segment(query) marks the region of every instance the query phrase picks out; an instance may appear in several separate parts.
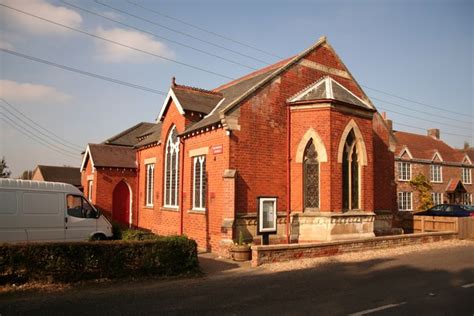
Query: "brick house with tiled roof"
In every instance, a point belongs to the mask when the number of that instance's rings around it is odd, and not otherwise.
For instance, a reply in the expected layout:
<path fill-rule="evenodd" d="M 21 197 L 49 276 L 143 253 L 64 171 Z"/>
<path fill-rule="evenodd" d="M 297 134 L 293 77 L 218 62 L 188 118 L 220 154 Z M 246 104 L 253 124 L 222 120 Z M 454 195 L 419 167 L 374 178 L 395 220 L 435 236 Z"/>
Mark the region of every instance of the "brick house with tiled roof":
<path fill-rule="evenodd" d="M 472 160 L 467 153 L 451 147 L 440 139 L 440 133 L 438 129 L 429 129 L 427 135 L 421 135 L 397 131 L 394 134 L 398 141 L 395 152 L 396 169 L 395 176 L 397 183 L 398 204 L 399 210 L 414 211 L 419 210 L 419 194 L 410 184 L 410 180 L 419 174 L 422 174 L 429 180 L 432 187 L 432 197 L 434 204 L 449 203 L 473 204 L 474 187 L 472 183 L 472 175 L 474 167 Z"/>
<path fill-rule="evenodd" d="M 393 180 L 395 139 L 386 123 L 325 38 L 323 36 L 318 42 L 299 54 L 211 90 L 206 90 L 177 84 L 174 78 L 156 121 L 148 130 L 138 135 L 134 149 L 136 153 L 136 177 L 130 222 L 133 226 L 149 229 L 159 234 L 184 234 L 196 240 L 200 248 L 225 253 L 241 231 L 247 241 L 260 242 L 258 231 L 274 217 L 277 230 L 270 238 L 271 242 L 300 242 L 333 240 L 374 236 L 374 224 L 377 216 L 396 211 L 396 190 Z M 265 222 L 259 222 L 257 214 L 264 207 L 268 215 Z"/>
<path fill-rule="evenodd" d="M 135 191 L 137 178 L 136 173 L 137 168 L 136 159 L 136 153 L 134 147 L 138 142 L 138 137 L 155 125 L 152 123 L 142 122 L 123 131 L 99 144 L 88 144 L 84 153 L 80 170 L 81 172 L 81 180 L 86 197 L 108 217 L 116 221 L 124 224 L 128 224 L 132 223 L 133 205 L 132 200 L 137 192 Z"/>

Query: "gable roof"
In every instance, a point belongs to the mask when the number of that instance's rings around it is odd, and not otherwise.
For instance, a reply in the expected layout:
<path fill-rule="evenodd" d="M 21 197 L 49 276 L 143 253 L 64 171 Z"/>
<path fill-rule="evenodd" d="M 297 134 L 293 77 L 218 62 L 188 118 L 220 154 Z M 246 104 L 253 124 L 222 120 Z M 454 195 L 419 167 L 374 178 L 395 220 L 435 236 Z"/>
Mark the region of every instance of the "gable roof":
<path fill-rule="evenodd" d="M 466 149 L 460 150 L 463 154 L 467 156 L 471 162 L 472 163 L 474 163 L 474 147 L 471 147 Z"/>
<path fill-rule="evenodd" d="M 137 144 L 139 135 L 143 134 L 145 131 L 150 129 L 155 123 L 141 122 L 127 129 L 108 139 L 103 142 L 102 144 L 122 146 L 133 146 Z"/>
<path fill-rule="evenodd" d="M 225 119 L 227 113 L 259 89 L 263 87 L 299 61 L 312 51 L 325 43 L 331 50 L 333 50 L 327 42 L 326 36 L 322 36 L 317 42 L 299 54 L 257 71 L 212 90 L 222 93 L 225 99 L 207 116 L 203 119 L 187 127 L 182 134 L 186 134 L 195 130 L 221 122 Z M 354 78 L 334 51 L 334 53 L 346 70 L 350 78 L 361 92 L 363 97 L 366 101 L 364 106 L 375 110 L 375 108 Z"/>
<path fill-rule="evenodd" d="M 451 178 L 448 183 L 446 190 L 447 193 L 460 192 L 465 193 L 467 192 L 461 180 L 457 178 Z"/>
<path fill-rule="evenodd" d="M 431 161 L 435 158 L 436 153 L 441 156 L 444 162 L 458 163 L 462 163 L 464 155 L 441 140 L 430 136 L 398 131 L 395 131 L 394 134 L 397 139 L 396 156 L 399 156 L 405 148 L 409 149 L 412 159 L 417 159 Z"/>
<path fill-rule="evenodd" d="M 153 124 L 153 126 L 148 130 L 146 132 L 139 136 L 139 140 L 140 140 L 135 146 L 135 148 L 139 148 L 145 146 L 154 144 L 158 144 L 160 142 L 161 136 L 162 123 L 160 121 L 159 123 Z"/>
<path fill-rule="evenodd" d="M 373 107 L 358 97 L 340 83 L 333 78 L 329 76 L 325 76 L 318 80 L 317 82 L 313 83 L 298 93 L 294 96 L 288 99 L 289 102 L 307 101 L 314 100 L 333 100 L 351 104 L 366 109 L 371 109 L 372 111 Z"/>
<path fill-rule="evenodd" d="M 81 167 L 81 171 L 84 170 L 86 162 L 90 159 L 93 167 L 95 168 L 99 167 L 122 168 L 129 168 L 136 169 L 136 160 L 135 151 L 133 147 L 126 146 L 122 146 L 103 144 L 88 144 L 83 160 Z"/>
<path fill-rule="evenodd" d="M 39 171 L 43 177 L 44 181 L 53 182 L 58 182 L 67 183 L 71 184 L 75 186 L 81 186 L 81 179 L 80 168 L 75 167 L 57 166 L 53 166 L 39 165 L 35 168 L 35 172 Z"/>

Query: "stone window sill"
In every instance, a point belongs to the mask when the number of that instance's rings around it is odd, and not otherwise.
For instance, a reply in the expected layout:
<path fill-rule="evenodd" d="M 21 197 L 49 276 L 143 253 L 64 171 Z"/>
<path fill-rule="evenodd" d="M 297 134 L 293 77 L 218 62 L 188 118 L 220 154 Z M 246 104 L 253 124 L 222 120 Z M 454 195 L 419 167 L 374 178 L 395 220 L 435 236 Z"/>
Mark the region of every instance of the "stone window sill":
<path fill-rule="evenodd" d="M 192 209 L 190 210 L 188 210 L 187 213 L 190 214 L 198 214 L 202 215 L 206 214 L 206 209 L 202 210 Z"/>
<path fill-rule="evenodd" d="M 179 212 L 179 208 L 172 208 L 166 207 L 162 207 L 161 206 L 160 211 L 175 212 Z"/>

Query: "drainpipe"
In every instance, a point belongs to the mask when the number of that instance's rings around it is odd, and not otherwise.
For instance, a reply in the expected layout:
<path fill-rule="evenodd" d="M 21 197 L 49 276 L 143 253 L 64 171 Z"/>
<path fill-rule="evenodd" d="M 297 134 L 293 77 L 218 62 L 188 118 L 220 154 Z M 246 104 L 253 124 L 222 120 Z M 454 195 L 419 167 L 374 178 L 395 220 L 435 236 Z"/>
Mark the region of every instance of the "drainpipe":
<path fill-rule="evenodd" d="M 287 206 L 286 223 L 286 228 L 287 242 L 289 245 L 290 241 L 290 223 L 291 201 L 291 173 L 290 175 L 291 161 L 290 145 L 291 137 L 291 124 L 290 111 L 290 107 L 287 103 L 287 189 L 286 196 L 287 194 L 286 202 Z"/>
<path fill-rule="evenodd" d="M 183 220 L 184 214 L 183 215 L 184 210 L 183 199 L 183 192 L 184 184 L 183 186 L 184 176 L 184 151 L 185 153 L 184 139 L 180 137 L 180 142 L 182 145 L 182 149 L 180 152 L 181 156 L 180 169 L 180 187 L 179 185 L 180 197 L 180 235 L 183 235 L 184 229 L 183 224 L 184 224 Z"/>
<path fill-rule="evenodd" d="M 135 203 L 136 213 L 136 226 L 138 229 L 139 225 L 139 196 L 140 172 L 140 150 L 137 150 L 137 171 L 136 180 L 135 195 L 136 205 Z M 132 223 L 133 221 L 133 213 L 132 215 Z"/>

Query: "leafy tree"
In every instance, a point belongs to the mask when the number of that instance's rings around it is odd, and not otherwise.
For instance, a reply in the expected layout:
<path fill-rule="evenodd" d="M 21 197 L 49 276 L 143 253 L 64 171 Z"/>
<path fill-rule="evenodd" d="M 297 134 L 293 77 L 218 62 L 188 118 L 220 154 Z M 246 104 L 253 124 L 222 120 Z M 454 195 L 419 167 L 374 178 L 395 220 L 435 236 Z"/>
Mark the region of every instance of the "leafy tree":
<path fill-rule="evenodd" d="M 463 149 L 466 150 L 470 148 L 470 146 L 469 142 L 465 141 L 464 144 Z"/>
<path fill-rule="evenodd" d="M 0 178 L 9 178 L 11 174 L 11 171 L 7 169 L 9 169 L 9 168 L 6 163 L 5 157 L 2 157 L 1 161 L 0 162 Z"/>
<path fill-rule="evenodd" d="M 417 210 L 422 211 L 426 210 L 430 208 L 434 205 L 431 194 L 432 187 L 429 182 L 427 178 L 422 174 L 420 173 L 410 181 L 410 185 L 418 192 L 420 202 L 419 206 Z"/>
<path fill-rule="evenodd" d="M 19 179 L 26 180 L 31 180 L 33 175 L 33 171 L 31 170 L 25 170 L 19 178 Z"/>

